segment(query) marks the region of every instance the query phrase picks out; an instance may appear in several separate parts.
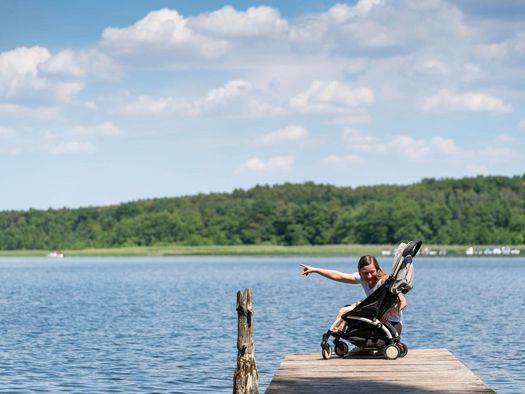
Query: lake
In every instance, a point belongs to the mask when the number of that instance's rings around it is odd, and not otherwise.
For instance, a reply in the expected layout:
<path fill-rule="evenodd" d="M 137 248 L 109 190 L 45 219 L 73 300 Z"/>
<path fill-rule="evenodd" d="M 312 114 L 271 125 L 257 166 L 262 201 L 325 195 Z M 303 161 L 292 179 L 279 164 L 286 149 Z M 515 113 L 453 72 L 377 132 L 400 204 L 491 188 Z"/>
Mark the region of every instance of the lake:
<path fill-rule="evenodd" d="M 300 263 L 352 272 L 356 270 L 357 257 L 319 258 L 295 257 L 155 257 L 119 258 L 0 258 L 0 388 L 1 392 L 133 393 L 157 392 L 168 393 L 231 393 L 236 357 L 237 316 L 236 309 L 236 292 L 246 287 L 253 288 L 255 345 L 261 393 L 265 390 L 286 353 L 318 351 L 322 333 L 329 327 L 339 307 L 363 298 L 361 287 L 337 283 L 315 275 L 302 277 Z M 499 393 L 525 392 L 525 296 L 525 258 L 431 258 L 415 257 L 415 287 L 407 296 L 409 305 L 404 315 L 403 341 L 411 348 L 447 348 L 486 383 Z M 378 260 L 386 271 L 390 271 L 391 257 L 382 257 Z"/>

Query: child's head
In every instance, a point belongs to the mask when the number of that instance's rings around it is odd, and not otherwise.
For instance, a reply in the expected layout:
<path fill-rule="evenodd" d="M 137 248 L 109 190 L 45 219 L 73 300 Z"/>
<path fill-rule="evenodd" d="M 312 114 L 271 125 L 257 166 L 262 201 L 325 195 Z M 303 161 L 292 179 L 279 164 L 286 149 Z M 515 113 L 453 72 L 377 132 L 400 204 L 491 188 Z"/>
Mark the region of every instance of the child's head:
<path fill-rule="evenodd" d="M 363 280 L 369 284 L 369 286 L 374 286 L 377 282 L 379 280 L 385 277 L 386 275 L 382 270 L 379 265 L 377 260 L 374 256 L 368 255 L 364 255 L 359 259 L 358 266 L 358 270 L 360 275 Z"/>

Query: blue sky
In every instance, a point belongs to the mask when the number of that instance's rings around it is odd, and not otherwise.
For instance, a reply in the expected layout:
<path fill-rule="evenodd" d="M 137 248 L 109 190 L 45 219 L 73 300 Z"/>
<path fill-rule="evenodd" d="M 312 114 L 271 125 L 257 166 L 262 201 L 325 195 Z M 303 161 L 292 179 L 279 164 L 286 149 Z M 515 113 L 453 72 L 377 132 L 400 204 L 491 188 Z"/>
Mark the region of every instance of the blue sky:
<path fill-rule="evenodd" d="M 426 178 L 524 174 L 525 164 L 525 3 L 518 1 L 488 1 L 462 2 L 435 0 L 425 2 L 370 0 L 356 2 L 308 1 L 297 2 L 149 1 L 0 1 L 0 168 L 3 185 L 0 195 L 0 210 L 108 205 L 137 199 L 229 191 L 261 184 L 310 181 L 348 186 L 413 183 Z"/>

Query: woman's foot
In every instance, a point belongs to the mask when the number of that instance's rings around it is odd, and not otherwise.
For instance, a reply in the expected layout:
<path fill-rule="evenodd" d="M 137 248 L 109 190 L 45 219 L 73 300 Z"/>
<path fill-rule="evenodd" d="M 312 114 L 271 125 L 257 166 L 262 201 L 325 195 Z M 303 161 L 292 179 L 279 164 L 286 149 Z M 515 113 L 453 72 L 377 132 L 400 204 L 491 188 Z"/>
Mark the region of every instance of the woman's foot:
<path fill-rule="evenodd" d="M 340 327 L 335 327 L 332 331 L 333 334 L 334 332 L 334 335 L 342 335 L 344 332 L 346 326 L 338 326 Z"/>

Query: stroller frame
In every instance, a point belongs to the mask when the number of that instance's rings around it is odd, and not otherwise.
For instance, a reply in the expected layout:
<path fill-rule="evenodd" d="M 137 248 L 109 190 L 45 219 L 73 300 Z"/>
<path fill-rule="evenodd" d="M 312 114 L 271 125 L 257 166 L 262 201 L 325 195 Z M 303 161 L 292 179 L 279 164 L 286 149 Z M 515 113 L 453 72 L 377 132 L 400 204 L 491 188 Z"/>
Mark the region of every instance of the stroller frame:
<path fill-rule="evenodd" d="M 343 315 L 342 319 L 347 323 L 343 333 L 336 333 L 329 330 L 324 334 L 321 344 L 323 359 L 329 359 L 332 354 L 332 349 L 328 343 L 329 338 L 333 335 L 335 352 L 338 356 L 343 357 L 347 354 L 349 349 L 347 341 L 360 348 L 362 353 L 367 356 L 374 356 L 379 350 L 384 350 L 384 354 L 387 359 L 394 359 L 405 356 L 408 351 L 408 347 L 400 341 L 400 334 L 390 322 L 381 322 L 381 318 L 397 301 L 399 292 L 405 294 L 411 289 L 411 277 L 409 284 L 402 280 L 400 284 L 397 276 L 402 276 L 406 271 L 401 272 L 403 268 L 412 265 L 412 260 L 419 250 L 422 244 L 421 240 L 414 240 L 406 245 L 401 244 L 402 252 L 395 255 L 392 272 L 384 283 L 351 311 Z"/>

